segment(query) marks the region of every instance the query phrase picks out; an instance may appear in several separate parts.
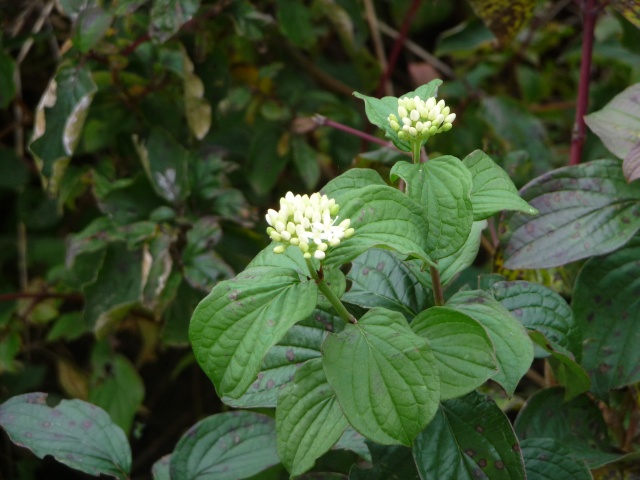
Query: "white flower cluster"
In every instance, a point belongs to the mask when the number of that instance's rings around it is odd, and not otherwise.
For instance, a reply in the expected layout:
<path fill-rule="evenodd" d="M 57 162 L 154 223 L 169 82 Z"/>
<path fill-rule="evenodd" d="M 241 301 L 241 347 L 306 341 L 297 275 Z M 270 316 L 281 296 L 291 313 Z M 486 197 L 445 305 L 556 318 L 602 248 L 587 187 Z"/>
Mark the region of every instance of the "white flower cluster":
<path fill-rule="evenodd" d="M 349 228 L 350 220 L 346 219 L 335 225 L 339 208 L 334 199 L 330 199 L 326 196 L 315 193 L 310 196 L 306 195 L 294 195 L 290 191 L 280 200 L 280 211 L 269 209 L 266 218 L 269 225 L 267 232 L 272 240 L 281 243 L 272 249 L 276 253 L 283 253 L 288 245 L 298 246 L 306 258 L 314 257 L 320 260 L 324 259 L 328 248 L 337 246 L 343 238 L 348 238 L 353 235 L 355 229 Z"/>
<path fill-rule="evenodd" d="M 410 141 L 415 139 L 422 140 L 426 139 L 435 134 L 448 131 L 452 128 L 452 123 L 456 117 L 455 113 L 450 113 L 450 108 L 445 106 L 444 100 L 441 100 L 436 103 L 436 99 L 432 97 L 425 101 L 416 96 L 414 98 L 404 97 L 398 99 L 398 116 L 391 114 L 388 116 L 388 120 L 393 130 L 397 132 L 400 139 Z"/>

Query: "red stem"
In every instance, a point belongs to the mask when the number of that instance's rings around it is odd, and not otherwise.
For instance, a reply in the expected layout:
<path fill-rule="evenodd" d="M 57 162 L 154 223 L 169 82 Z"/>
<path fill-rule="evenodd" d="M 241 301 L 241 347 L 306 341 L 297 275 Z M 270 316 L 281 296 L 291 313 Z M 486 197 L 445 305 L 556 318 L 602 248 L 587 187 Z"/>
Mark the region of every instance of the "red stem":
<path fill-rule="evenodd" d="M 378 144 L 390 148 L 395 148 L 391 142 L 387 142 L 377 137 L 368 134 L 343 124 L 331 120 L 321 115 L 316 114 L 313 119 L 316 123 L 322 126 L 328 126 L 336 129 L 351 134 L 369 142 Z"/>
<path fill-rule="evenodd" d="M 583 147 L 586 135 L 586 128 L 584 117 L 587 113 L 589 97 L 589 89 L 591 65 L 593 50 L 594 32 L 596 20 L 600 9 L 597 5 L 597 0 L 586 0 L 581 2 L 583 17 L 583 33 L 581 61 L 575 121 L 572 137 L 569 165 L 578 165 L 581 161 Z"/>
<path fill-rule="evenodd" d="M 413 1 L 404 17 L 402 26 L 394 44 L 387 63 L 386 69 L 384 72 L 377 89 L 376 96 L 381 97 L 389 80 L 405 41 L 408 34 L 411 22 L 417 11 L 421 3 L 421 0 L 413 0 Z"/>

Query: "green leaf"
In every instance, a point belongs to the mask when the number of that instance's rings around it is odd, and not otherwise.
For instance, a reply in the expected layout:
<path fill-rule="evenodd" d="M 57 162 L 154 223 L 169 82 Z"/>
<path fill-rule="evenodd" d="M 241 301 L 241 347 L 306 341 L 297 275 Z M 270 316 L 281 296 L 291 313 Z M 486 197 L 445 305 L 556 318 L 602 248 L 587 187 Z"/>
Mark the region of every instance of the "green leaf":
<path fill-rule="evenodd" d="M 509 395 L 513 395 L 518 382 L 530 367 L 533 360 L 533 345 L 521 323 L 512 316 L 509 311 L 490 295 L 483 291 L 477 290 L 475 291 L 462 291 L 457 293 L 447 302 L 447 306 L 451 307 L 475 319 L 486 328 L 494 345 L 499 371 L 492 379 L 501 385 Z"/>
<path fill-rule="evenodd" d="M 394 445 L 392 446 L 385 446 L 376 444 L 371 442 L 367 442 L 372 456 L 372 468 L 361 468 L 354 464 L 349 473 L 349 480 L 421 480 L 412 457 L 412 452 L 408 447 Z"/>
<path fill-rule="evenodd" d="M 516 432 L 521 440 L 527 440 L 533 438 L 551 438 L 565 445 L 569 446 L 574 453 L 574 458 L 586 461 L 589 468 L 595 468 L 620 458 L 621 455 L 609 453 L 610 448 L 608 438 L 607 428 L 599 408 L 587 395 L 581 395 L 567 402 L 564 401 L 565 393 L 562 387 L 553 387 L 540 390 L 530 397 L 524 407 L 519 413 L 514 424 Z"/>
<path fill-rule="evenodd" d="M 149 33 L 152 39 L 160 43 L 162 43 L 166 41 L 180 30 L 180 28 L 194 16 L 200 5 L 200 0 L 154 0 L 150 13 L 151 21 L 149 27 Z"/>
<path fill-rule="evenodd" d="M 549 288 L 539 284 L 525 281 L 506 281 L 496 283 L 489 289 L 490 293 L 517 319 L 529 330 L 538 331 L 556 344 L 572 353 L 579 362 L 581 357 L 582 337 L 579 326 L 575 320 L 571 308 L 560 294 Z"/>
<path fill-rule="evenodd" d="M 291 156 L 287 137 L 285 133 L 284 136 L 287 140 L 283 142 L 283 134 L 280 128 L 272 123 L 266 127 L 259 129 L 253 137 L 249 147 L 250 166 L 247 175 L 247 179 L 254 190 L 259 194 L 266 194 L 272 190 L 277 181 L 279 176 L 286 166 Z M 282 148 L 284 144 L 287 148 Z"/>
<path fill-rule="evenodd" d="M 14 74 L 16 66 L 16 62 L 11 55 L 7 54 L 4 50 L 0 50 L 0 83 L 3 87 L 0 91 L 0 108 L 4 109 L 10 104 L 14 97 L 16 92 L 16 88 L 14 80 Z"/>
<path fill-rule="evenodd" d="M 623 171 L 626 179 L 630 183 L 636 180 L 640 179 L 640 142 L 637 142 L 632 148 L 624 159 L 623 162 Z"/>
<path fill-rule="evenodd" d="M 398 114 L 398 98 L 389 96 L 379 99 L 354 92 L 353 95 L 365 102 L 365 112 L 370 122 L 377 126 L 385 132 L 386 137 L 390 139 L 398 149 L 409 152 L 412 151 L 411 144 L 400 139 L 397 134 L 390 126 L 388 120 L 389 114 Z M 400 96 L 413 98 L 418 95 L 422 100 L 426 100 L 431 97 L 437 97 L 437 89 L 443 82 L 439 79 L 435 79 L 413 91 Z"/>
<path fill-rule="evenodd" d="M 463 164 L 471 171 L 473 184 L 471 192 L 471 201 L 473 209 L 473 216 L 476 221 L 488 218 L 501 211 L 505 210 L 518 211 L 531 215 L 535 215 L 539 212 L 530 206 L 520 197 L 516 188 L 506 172 L 501 168 L 486 154 L 480 150 L 476 150 L 463 159 Z"/>
<path fill-rule="evenodd" d="M 632 1 L 624 0 L 611 0 L 610 5 L 624 16 L 628 21 L 632 23 L 635 27 L 640 28 L 640 6 L 636 3 Z"/>
<path fill-rule="evenodd" d="M 240 397 L 250 386 L 259 372 L 263 360 L 269 349 L 281 339 L 291 326 L 310 315 L 316 305 L 318 296 L 316 283 L 307 279 L 301 280 L 296 271 L 282 268 L 254 267 L 246 270 L 233 279 L 222 282 L 198 305 L 191 320 L 189 335 L 197 361 L 215 385 L 219 396 Z"/>
<path fill-rule="evenodd" d="M 351 281 L 351 287 L 342 297 L 342 301 L 361 306 L 365 308 L 382 307 L 402 313 L 409 319 L 430 305 L 430 292 L 426 287 L 430 282 L 430 277 L 428 273 L 410 267 L 408 262 L 404 262 L 392 251 L 377 249 L 368 250 L 352 261 L 352 266 L 346 278 Z"/>
<path fill-rule="evenodd" d="M 171 480 L 235 480 L 250 477 L 280 462 L 276 449 L 275 421 L 265 415 L 243 411 L 235 411 L 210 416 L 191 427 L 180 439 L 170 459 Z"/>
<path fill-rule="evenodd" d="M 171 480 L 170 471 L 170 463 L 171 455 L 167 454 L 162 457 L 153 464 L 152 469 L 152 476 L 153 480 Z"/>
<path fill-rule="evenodd" d="M 510 269 L 531 268 L 547 268 L 566 264 L 584 258 L 607 253 L 625 244 L 640 227 L 640 183 L 628 184 L 623 174 L 620 162 L 615 160 L 597 160 L 589 163 L 557 169 L 537 178 L 526 186 L 521 192 L 522 197 L 540 211 L 540 215 L 533 219 L 518 215 L 508 217 L 505 254 L 505 267 Z"/>
<path fill-rule="evenodd" d="M 101 337 L 127 314 L 141 299 L 142 279 L 142 252 L 138 250 L 130 250 L 124 242 L 114 242 L 108 246 L 104 261 L 99 271 L 95 282 L 84 289 L 85 299 L 85 322 L 95 331 L 97 336 Z M 121 272 L 127 272 L 126 276 Z"/>
<path fill-rule="evenodd" d="M 375 307 L 365 314 L 357 324 L 348 324 L 341 333 L 329 335 L 323 344 L 324 369 L 329 383 L 333 388 L 342 409 L 350 424 L 364 436 L 378 443 L 410 445 L 417 434 L 431 419 L 436 412 L 440 391 L 440 383 L 435 359 L 427 341 L 414 334 L 402 314 Z"/>
<path fill-rule="evenodd" d="M 406 183 L 406 193 L 420 205 L 424 208 L 427 221 L 427 252 L 435 259 L 444 258 L 457 252 L 464 244 L 469 236 L 473 221 L 473 214 L 470 196 L 472 187 L 472 178 L 470 172 L 459 159 L 451 156 L 442 156 L 420 164 L 412 164 L 402 161 L 395 164 L 391 170 L 391 180 L 395 182 L 398 178 L 402 178 Z"/>
<path fill-rule="evenodd" d="M 354 259 L 367 250 L 377 247 L 392 249 L 404 256 L 414 257 L 428 264 L 434 264 L 426 252 L 429 244 L 424 234 L 429 228 L 421 207 L 406 195 L 391 187 L 384 185 L 370 185 L 341 195 L 335 200 L 340 206 L 339 219 L 349 218 L 355 231 L 351 238 L 344 240 L 330 251 L 323 263 L 329 267 L 342 265 Z"/>
<path fill-rule="evenodd" d="M 160 127 L 154 127 L 145 142 L 139 142 L 134 138 L 136 149 L 149 179 L 157 194 L 166 200 L 174 204 L 184 200 L 189 195 L 188 162 L 193 160 L 190 153 L 181 145 L 166 131 Z"/>
<path fill-rule="evenodd" d="M 476 13 L 500 41 L 504 45 L 511 43 L 517 34 L 528 21 L 532 14 L 537 1 L 534 0 L 469 0 L 469 2 Z"/>
<path fill-rule="evenodd" d="M 60 462 L 74 469 L 96 476 L 103 474 L 123 480 L 128 479 L 131 466 L 131 451 L 126 437 L 121 428 L 114 424 L 108 414 L 100 408 L 80 400 L 62 400 L 59 405 L 53 408 L 46 405 L 47 393 L 29 393 L 11 398 L 0 406 L 0 423 L 14 443 L 29 449 L 39 458 L 50 455 Z"/>
<path fill-rule="evenodd" d="M 295 0 L 277 0 L 277 10 L 276 14 L 280 30 L 283 34 L 293 45 L 304 48 L 309 48 L 315 43 L 315 37 L 310 8 Z"/>
<path fill-rule="evenodd" d="M 295 374 L 306 361 L 320 357 L 321 344 L 325 336 L 325 331 L 336 331 L 337 327 L 342 328 L 343 323 L 338 317 L 316 308 L 310 317 L 291 327 L 277 344 L 270 348 L 263 360 L 261 368 L 254 383 L 242 396 L 236 399 L 225 397 L 221 398 L 225 403 L 236 408 L 276 408 L 279 392 L 287 385 L 292 382 Z"/>
<path fill-rule="evenodd" d="M 80 137 L 87 114 L 97 87 L 92 78 L 90 70 L 86 67 L 77 67 L 64 65 L 59 68 L 54 78 L 50 82 L 36 110 L 34 130 L 29 146 L 40 171 L 46 188 L 53 194 L 57 193 L 63 176 L 71 156 L 74 152 Z"/>
<path fill-rule="evenodd" d="M 84 9 L 79 13 L 74 26 L 73 44 L 83 53 L 89 52 L 104 36 L 109 28 L 113 20 L 113 16 L 102 8 L 95 6 Z"/>
<path fill-rule="evenodd" d="M 222 231 L 218 219 L 213 216 L 203 216 L 198 219 L 187 233 L 187 243 L 182 252 L 184 267 L 185 279 L 194 287 L 206 291 L 210 290 L 220 281 L 233 277 L 234 273 L 231 268 L 213 248 L 221 241 Z"/>
<path fill-rule="evenodd" d="M 640 83 L 636 83 L 617 95 L 599 111 L 590 114 L 585 117 L 585 122 L 589 127 L 602 141 L 609 151 L 621 159 L 625 159 L 634 146 L 640 142 Z"/>
<path fill-rule="evenodd" d="M 371 453 L 364 437 L 351 427 L 347 427 L 347 428 L 337 443 L 333 446 L 333 450 L 349 450 L 359 455 L 363 459 L 369 462 L 372 460 Z"/>
<path fill-rule="evenodd" d="M 487 226 L 486 220 L 473 222 L 469 236 L 463 246 L 459 250 L 448 256 L 439 259 L 437 265 L 442 285 L 445 286 L 455 279 L 457 275 L 473 264 L 478 254 L 481 242 L 482 232 Z M 432 283 L 429 275 L 427 282 L 430 289 Z"/>
<path fill-rule="evenodd" d="M 507 417 L 490 397 L 473 392 L 464 397 L 443 402 L 434 419 L 417 437 L 412 450 L 422 479 L 427 480 L 446 479 L 469 480 L 483 479 L 500 480 L 525 480 L 526 476 L 522 457 L 516 436 Z"/>
<path fill-rule="evenodd" d="M 339 439 L 348 425 L 347 421 L 325 376 L 322 360 L 319 358 L 307 361 L 298 371 L 292 387 L 281 391 L 276 412 L 276 426 L 278 442 L 278 453 L 283 463 L 292 476 L 300 475 L 310 469 L 318 458 L 329 450 Z"/>
<path fill-rule="evenodd" d="M 422 312 L 414 318 L 411 324 L 411 329 L 418 335 L 428 340 L 437 361 L 441 384 L 441 399 L 445 400 L 461 396 L 474 390 L 498 372 L 493 343 L 482 325 L 468 315 L 447 307 L 433 307 Z"/>
<path fill-rule="evenodd" d="M 536 331 L 530 331 L 529 335 L 532 341 L 544 351 L 551 355 L 549 362 L 553 369 L 557 382 L 561 385 L 565 387 L 565 400 L 567 401 L 589 390 L 591 383 L 589 376 L 585 370 L 575 361 L 573 355 L 565 349 L 557 345 L 552 341 L 546 338 L 543 333 Z"/>
<path fill-rule="evenodd" d="M 136 413 L 143 402 L 145 389 L 142 379 L 135 368 L 127 358 L 122 355 L 112 353 L 109 357 L 98 359 L 94 363 L 89 388 L 89 402 L 102 408 L 109 413 L 114 422 L 126 432 L 130 431 Z"/>
<path fill-rule="evenodd" d="M 330 198 L 335 199 L 337 204 L 342 206 L 342 198 L 346 196 L 350 196 L 353 190 L 373 185 L 387 185 L 380 175 L 374 170 L 367 168 L 353 168 L 345 172 L 331 180 L 322 188 L 321 193 Z"/>
<path fill-rule="evenodd" d="M 593 478 L 589 469 L 583 461 L 579 461 L 572 458 L 573 451 L 570 448 L 551 438 L 530 438 L 532 439 L 523 440 L 520 445 L 525 464 L 527 475 L 527 480 L 564 480 L 570 478 L 576 480 L 590 480 Z"/>
<path fill-rule="evenodd" d="M 202 140 L 210 130 L 212 118 L 212 112 L 211 105 L 204 96 L 205 90 L 203 82 L 194 72 L 194 65 L 189 57 L 185 48 L 181 48 L 182 56 L 183 85 L 185 105 L 185 113 L 189 129 L 198 140 Z"/>
<path fill-rule="evenodd" d="M 589 260 L 580 271 L 575 285 L 572 306 L 577 322 L 581 327 L 584 340 L 583 346 L 582 365 L 590 375 L 592 382 L 592 391 L 601 398 L 607 398 L 609 390 L 632 384 L 640 381 L 640 299 L 638 293 L 640 286 L 640 277 L 638 273 L 638 260 L 640 256 L 640 237 L 636 236 L 623 248 L 603 257 L 599 257 Z"/>

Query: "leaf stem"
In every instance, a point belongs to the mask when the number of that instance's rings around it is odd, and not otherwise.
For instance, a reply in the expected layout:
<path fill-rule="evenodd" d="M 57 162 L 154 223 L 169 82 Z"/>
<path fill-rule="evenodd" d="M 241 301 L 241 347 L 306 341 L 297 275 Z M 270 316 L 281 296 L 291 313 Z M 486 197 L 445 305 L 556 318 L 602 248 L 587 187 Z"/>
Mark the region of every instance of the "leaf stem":
<path fill-rule="evenodd" d="M 421 142 L 419 141 L 416 141 L 412 142 L 412 156 L 414 164 L 422 163 L 421 162 Z"/>
<path fill-rule="evenodd" d="M 445 305 L 442 286 L 438 268 L 430 265 L 430 270 L 432 282 L 434 300 L 435 306 L 443 306 Z"/>
<path fill-rule="evenodd" d="M 333 306 L 341 318 L 346 322 L 354 324 L 358 324 L 354 316 L 349 313 L 344 305 L 337 296 L 331 289 L 324 279 L 321 272 L 316 271 L 311 259 L 305 259 L 307 266 L 312 278 L 314 279 L 320 291 Z"/>

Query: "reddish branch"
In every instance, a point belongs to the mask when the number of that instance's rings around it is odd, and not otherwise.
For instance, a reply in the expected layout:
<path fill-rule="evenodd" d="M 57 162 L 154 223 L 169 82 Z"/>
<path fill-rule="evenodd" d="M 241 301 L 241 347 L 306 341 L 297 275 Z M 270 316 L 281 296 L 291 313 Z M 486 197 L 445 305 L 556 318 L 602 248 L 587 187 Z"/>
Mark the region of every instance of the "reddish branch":
<path fill-rule="evenodd" d="M 321 115 L 317 114 L 313 117 L 314 122 L 321 126 L 328 126 L 342 131 L 358 137 L 366 141 L 384 146 L 384 147 L 395 148 L 391 142 L 387 142 L 381 139 L 338 122 L 333 121 Z"/>
<path fill-rule="evenodd" d="M 381 97 L 383 93 L 397 62 L 398 58 L 408 34 L 411 22 L 417 11 L 421 3 L 421 0 L 413 0 L 405 16 L 398 36 L 396 39 L 389 57 L 386 68 L 378 86 L 376 96 Z"/>
<path fill-rule="evenodd" d="M 599 6 L 597 0 L 585 0 L 581 3 L 583 19 L 583 34 L 580 72 L 575 121 L 572 138 L 569 165 L 576 165 L 581 162 L 582 152 L 586 134 L 586 127 L 584 117 L 587 113 L 589 97 L 589 88 L 595 24 L 599 12 L 602 6 Z"/>

